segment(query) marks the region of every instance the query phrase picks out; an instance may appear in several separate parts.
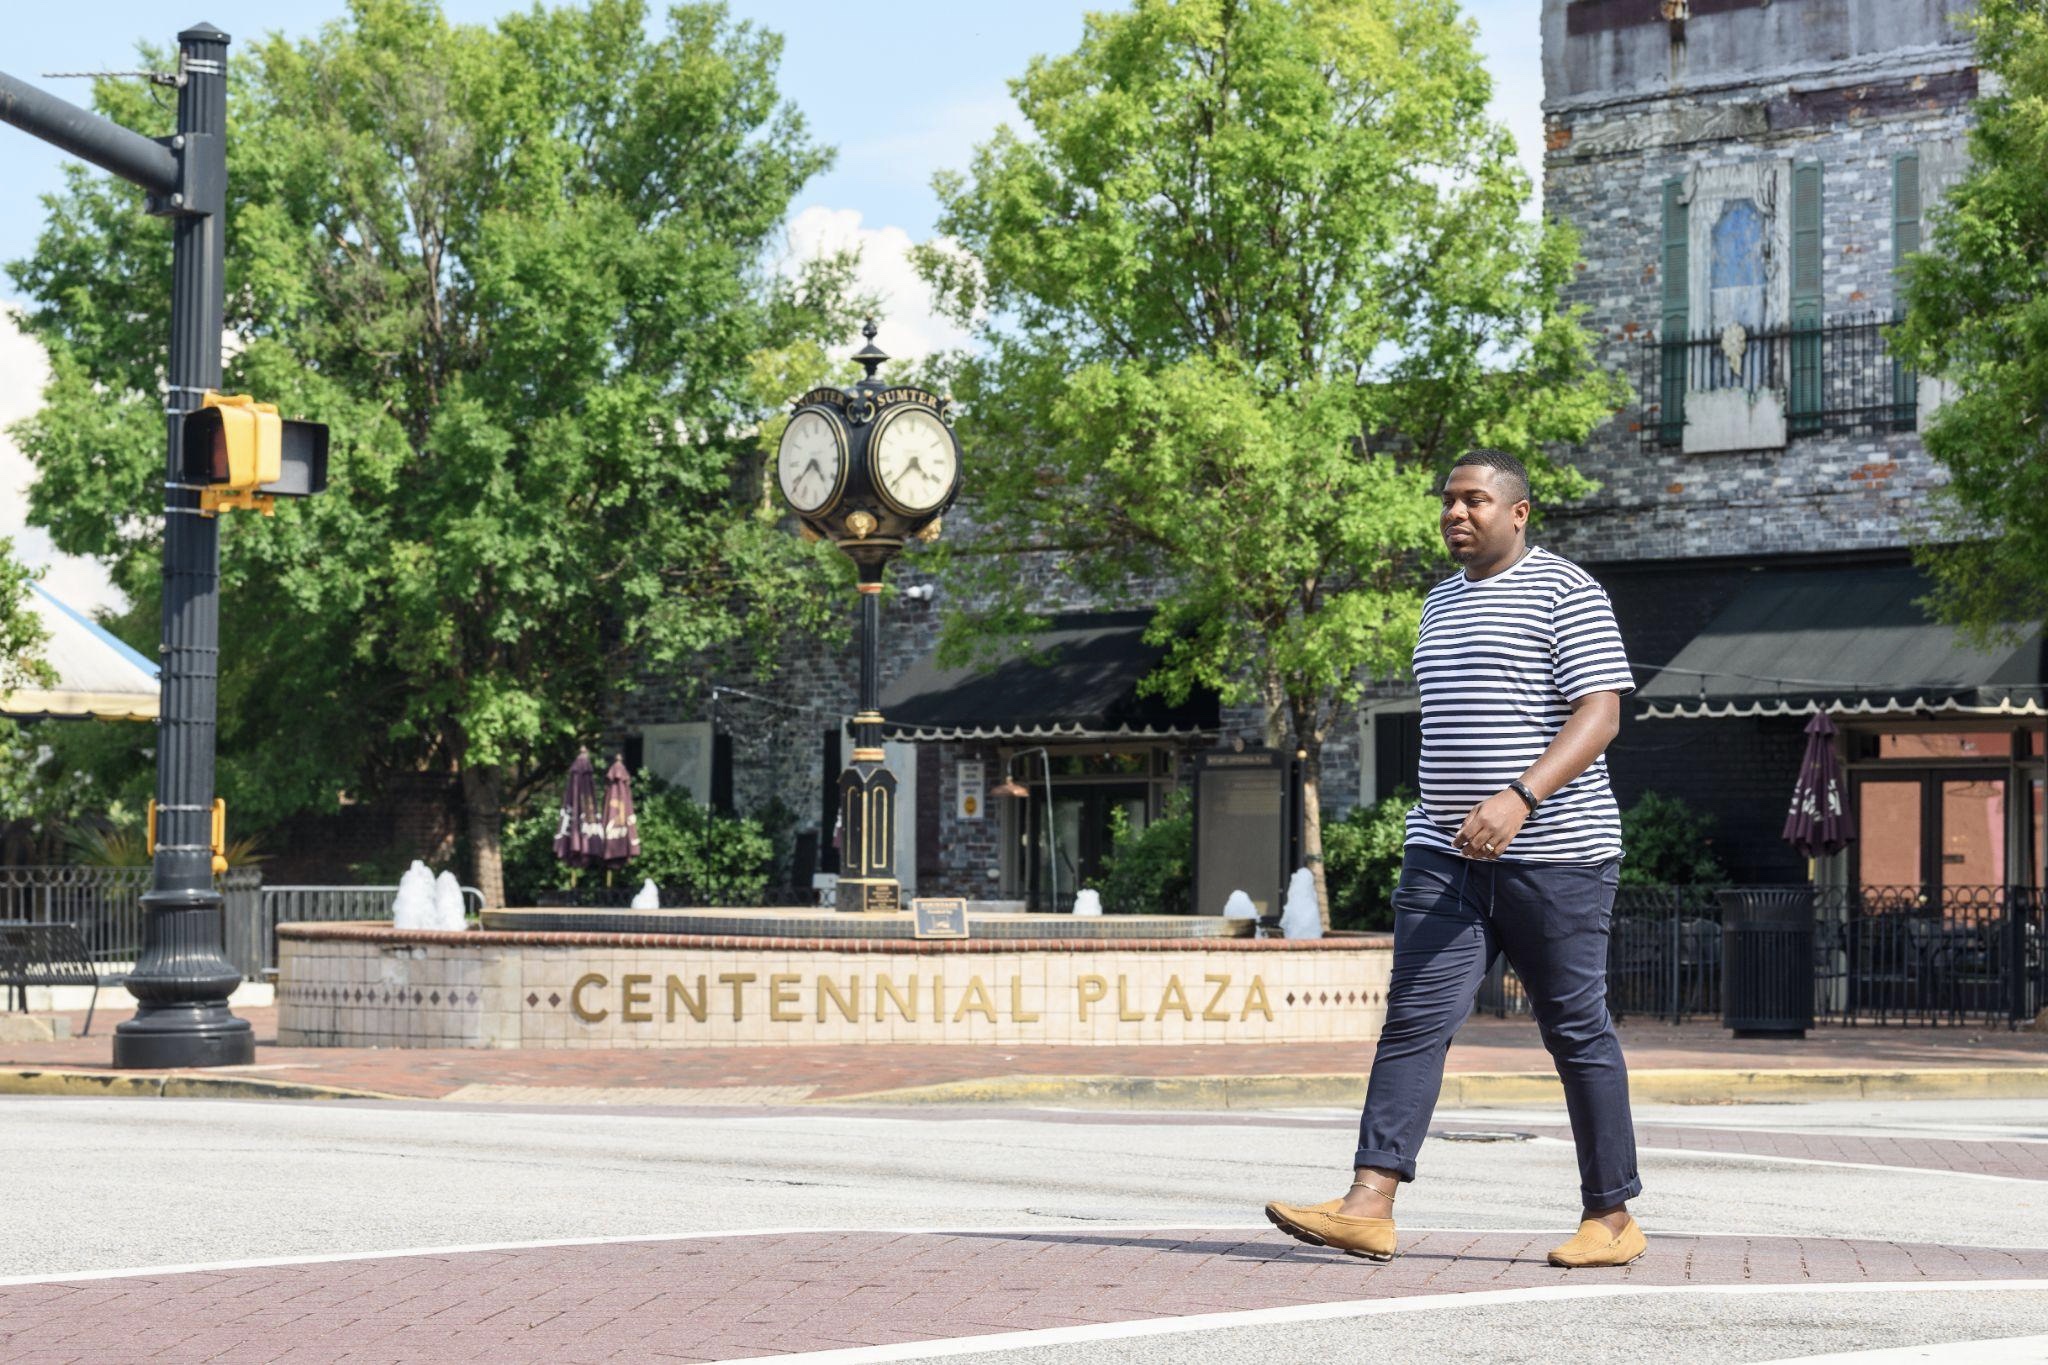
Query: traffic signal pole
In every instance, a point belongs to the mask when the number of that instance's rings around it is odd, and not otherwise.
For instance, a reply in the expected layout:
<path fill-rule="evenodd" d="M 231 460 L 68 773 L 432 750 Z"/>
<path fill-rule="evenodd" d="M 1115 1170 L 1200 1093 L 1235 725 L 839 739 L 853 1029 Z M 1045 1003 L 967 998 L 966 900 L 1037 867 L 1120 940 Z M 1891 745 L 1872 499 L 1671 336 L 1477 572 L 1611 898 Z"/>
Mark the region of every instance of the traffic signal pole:
<path fill-rule="evenodd" d="M 171 331 L 167 369 L 160 714 L 157 747 L 157 835 L 151 888 L 144 896 L 143 944 L 127 986 L 138 1002 L 137 1016 L 116 1028 L 112 1057 L 115 1067 L 156 1068 L 232 1065 L 253 1061 L 253 1032 L 227 1005 L 242 977 L 223 949 L 222 897 L 214 887 L 212 829 L 219 642 L 218 522 L 200 513 L 198 489 L 184 483 L 180 451 L 184 416 L 221 383 L 226 189 L 226 34 L 203 23 L 181 33 L 177 133 L 165 143 L 149 139 L 0 73 L 0 118 L 146 189 L 150 211 L 173 219 Z"/>

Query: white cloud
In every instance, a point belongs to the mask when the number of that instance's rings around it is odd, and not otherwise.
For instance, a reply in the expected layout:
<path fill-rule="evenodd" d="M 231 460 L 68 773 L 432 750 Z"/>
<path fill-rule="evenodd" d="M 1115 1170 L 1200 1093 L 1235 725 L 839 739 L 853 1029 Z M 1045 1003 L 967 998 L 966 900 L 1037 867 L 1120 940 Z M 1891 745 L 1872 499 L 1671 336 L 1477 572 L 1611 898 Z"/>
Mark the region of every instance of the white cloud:
<path fill-rule="evenodd" d="M 813 205 L 801 209 L 789 223 L 788 232 L 793 258 L 799 261 L 853 248 L 861 253 L 855 288 L 880 298 L 883 312 L 877 344 L 893 358 L 912 361 L 938 351 L 965 346 L 968 334 L 936 311 L 931 290 L 914 272 L 908 254 L 913 244 L 908 232 L 897 226 L 866 227 L 860 211 Z"/>
<path fill-rule="evenodd" d="M 46 531 L 26 526 L 29 490 L 35 479 L 35 467 L 5 434 L 0 430 L 0 539 L 12 539 L 16 557 L 33 568 L 47 569 L 41 585 L 56 597 L 81 610 L 124 608 L 127 604 L 98 561 L 57 553 Z M 39 345 L 17 328 L 12 307 L 0 302 L 0 429 L 36 411 L 49 373 L 46 359 Z"/>

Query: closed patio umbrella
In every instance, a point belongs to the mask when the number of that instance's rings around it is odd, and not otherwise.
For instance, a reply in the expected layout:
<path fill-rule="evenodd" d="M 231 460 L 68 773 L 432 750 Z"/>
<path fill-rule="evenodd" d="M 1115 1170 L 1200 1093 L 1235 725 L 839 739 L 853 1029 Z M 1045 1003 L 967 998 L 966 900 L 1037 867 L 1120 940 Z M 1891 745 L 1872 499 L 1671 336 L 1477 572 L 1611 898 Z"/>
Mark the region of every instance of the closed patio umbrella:
<path fill-rule="evenodd" d="M 570 768 L 557 833 L 553 842 L 553 850 L 558 860 L 574 869 L 599 865 L 604 848 L 604 824 L 596 786 L 596 773 L 587 750 L 581 750 Z"/>
<path fill-rule="evenodd" d="M 615 757 L 605 774 L 602 832 L 597 863 L 610 871 L 639 855 L 641 848 L 633 802 L 630 775 L 619 757 Z"/>
<path fill-rule="evenodd" d="M 1839 852 L 1856 838 L 1855 826 L 1845 800 L 1844 779 L 1833 742 L 1836 730 L 1826 714 L 1818 711 L 1805 729 L 1809 740 L 1781 836 L 1806 858 L 1818 858 Z"/>

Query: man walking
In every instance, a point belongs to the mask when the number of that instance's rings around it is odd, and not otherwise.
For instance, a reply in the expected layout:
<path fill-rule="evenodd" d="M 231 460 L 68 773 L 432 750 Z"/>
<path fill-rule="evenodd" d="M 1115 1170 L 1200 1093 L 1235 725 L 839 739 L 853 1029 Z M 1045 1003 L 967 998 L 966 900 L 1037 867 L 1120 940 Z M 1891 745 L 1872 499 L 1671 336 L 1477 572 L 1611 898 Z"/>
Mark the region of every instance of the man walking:
<path fill-rule="evenodd" d="M 1563 1085 L 1578 1156 L 1583 1214 L 1577 1235 L 1550 1253 L 1551 1264 L 1576 1267 L 1626 1265 L 1644 1253 L 1646 1240 L 1625 1206 L 1640 1190 L 1625 1064 L 1605 1000 L 1609 922 L 1622 850 L 1619 819 L 1604 763 L 1632 677 L 1605 592 L 1584 570 L 1525 541 L 1530 504 L 1526 469 L 1510 454 L 1477 449 L 1455 463 L 1442 489 L 1441 534 L 1462 572 L 1438 585 L 1425 601 L 1413 667 L 1422 702 L 1421 799 L 1408 816 L 1403 870 L 1395 895 L 1395 949 L 1387 1017 L 1369 1079 L 1351 1188 L 1342 1198 L 1311 1206 L 1268 1203 L 1267 1218 L 1298 1240 L 1384 1261 L 1396 1251 L 1393 1199 L 1400 1182 L 1411 1181 L 1441 1083 L 1445 1054 L 1495 956 L 1504 953 L 1520 979 Z"/>

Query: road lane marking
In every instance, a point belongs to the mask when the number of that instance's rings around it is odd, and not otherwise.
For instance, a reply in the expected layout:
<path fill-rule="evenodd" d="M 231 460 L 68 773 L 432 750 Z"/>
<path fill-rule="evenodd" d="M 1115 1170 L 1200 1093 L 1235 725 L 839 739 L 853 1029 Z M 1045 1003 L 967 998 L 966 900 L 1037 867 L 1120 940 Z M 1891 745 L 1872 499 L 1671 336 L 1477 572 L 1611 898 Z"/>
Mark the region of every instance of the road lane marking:
<path fill-rule="evenodd" d="M 805 1365 L 867 1365 L 872 1362 L 930 1359 L 977 1353 L 1087 1344 L 1126 1339 L 1427 1311 L 1587 1299 L 1680 1294 L 1720 1294 L 1750 1296 L 1948 1292 L 1963 1293 L 2048 1291 L 2048 1278 L 1986 1281 L 1857 1283 L 1841 1284 L 1631 1286 L 1627 1285 L 1547 1286 L 1315 1304 L 1032 1330 L 882 1346 L 849 1348 L 754 1358 L 763 1362 L 801 1362 Z"/>
<path fill-rule="evenodd" d="M 2048 1360 L 2048 1334 L 2026 1337 L 1957 1341 L 1911 1346 L 1782 1358 L 1760 1365 L 1906 1365 L 1910 1362 L 1938 1361 L 1968 1361 L 1972 1365 L 2017 1365 Z"/>

